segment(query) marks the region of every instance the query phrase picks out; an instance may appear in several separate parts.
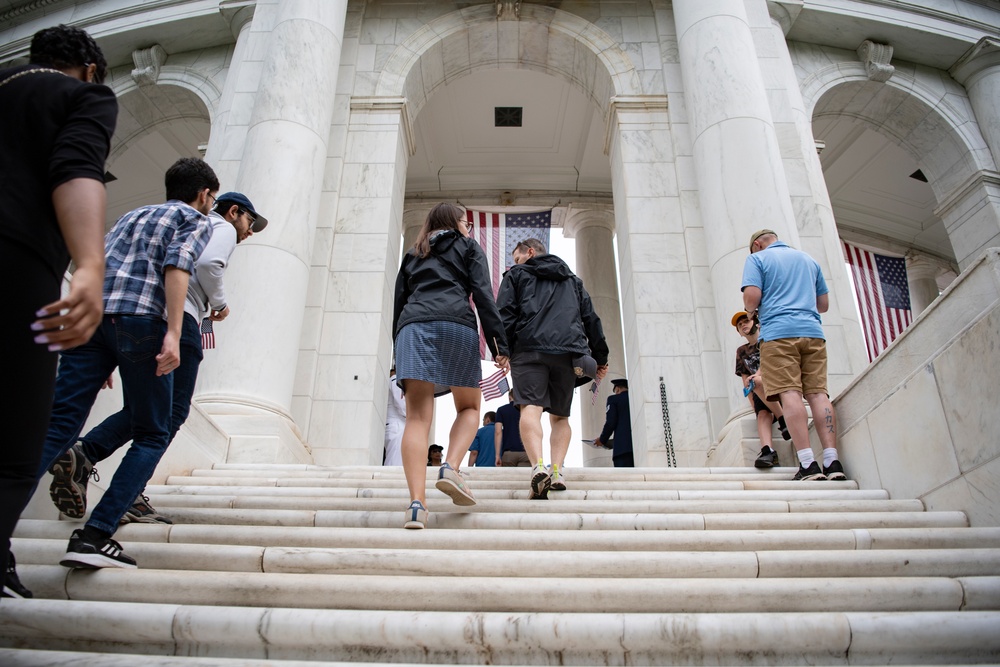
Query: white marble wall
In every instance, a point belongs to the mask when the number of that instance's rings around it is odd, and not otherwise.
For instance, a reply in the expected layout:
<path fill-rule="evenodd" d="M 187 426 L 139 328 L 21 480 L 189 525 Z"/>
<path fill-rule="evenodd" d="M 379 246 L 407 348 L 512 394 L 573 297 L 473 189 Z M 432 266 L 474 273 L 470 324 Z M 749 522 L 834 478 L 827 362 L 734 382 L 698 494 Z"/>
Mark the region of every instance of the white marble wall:
<path fill-rule="evenodd" d="M 995 419 L 1000 358 L 995 337 L 1000 324 L 1000 250 L 994 248 L 980 255 L 834 402 L 837 410 L 840 435 L 839 449 L 847 474 L 864 488 L 885 488 L 894 497 L 923 499 L 928 509 L 964 509 L 973 526 L 1000 526 L 1000 430 Z"/>

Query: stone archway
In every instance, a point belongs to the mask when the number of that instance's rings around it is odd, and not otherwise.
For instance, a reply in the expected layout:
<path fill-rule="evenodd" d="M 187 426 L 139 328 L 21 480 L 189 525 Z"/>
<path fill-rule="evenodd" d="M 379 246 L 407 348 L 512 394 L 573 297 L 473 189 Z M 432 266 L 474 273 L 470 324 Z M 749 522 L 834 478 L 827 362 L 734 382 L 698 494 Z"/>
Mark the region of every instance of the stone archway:
<path fill-rule="evenodd" d="M 982 250 L 982 242 L 996 234 L 999 212 L 987 204 L 990 199 L 987 174 L 996 169 L 993 159 L 981 135 L 963 89 L 952 80 L 936 87 L 922 78 L 897 72 L 886 84 L 869 80 L 860 64 L 841 63 L 816 72 L 804 82 L 803 92 L 811 119 L 842 115 L 884 136 L 911 156 L 925 176 L 936 200 L 934 214 L 944 222 L 956 261 L 963 266 Z"/>
<path fill-rule="evenodd" d="M 538 5 L 523 5 L 519 21 L 498 20 L 491 5 L 480 5 L 440 17 L 397 46 L 379 70 L 369 95 L 352 96 L 336 225 L 333 256 L 338 257 L 338 248 L 376 250 L 386 287 L 394 283 L 399 253 L 407 165 L 415 144 L 410 123 L 438 87 L 455 78 L 486 69 L 530 69 L 566 80 L 583 92 L 601 111 L 608 125 L 605 149 L 611 165 L 620 257 L 635 249 L 640 259 L 627 258 L 618 263 L 625 268 L 640 267 L 645 279 L 664 285 L 670 281 L 656 273 L 667 270 L 657 249 L 678 246 L 645 227 L 643 242 L 629 243 L 630 214 L 642 212 L 644 219 L 664 219 L 678 207 L 667 199 L 678 196 L 664 90 L 644 90 L 639 72 L 618 43 L 592 23 L 562 11 Z M 320 340 L 345 340 L 344 327 L 358 330 L 327 356 L 320 342 L 320 364 L 331 369 L 348 367 L 369 354 L 374 362 L 374 374 L 357 377 L 358 382 L 371 382 L 371 419 L 354 419 L 355 426 L 360 420 L 372 462 L 381 451 L 384 426 L 377 414 L 383 411 L 391 348 L 391 315 L 374 296 L 367 301 L 377 306 L 379 318 L 333 313 L 323 323 Z M 631 383 L 642 386 L 643 354 L 656 354 L 652 345 L 640 351 L 637 338 L 652 334 L 651 329 L 663 325 L 640 307 L 623 305 L 625 331 L 633 331 L 627 372 Z M 637 461 L 643 461 L 647 449 L 645 423 L 661 423 L 659 401 L 655 400 L 655 415 L 644 415 L 644 403 L 633 409 Z M 339 266 L 331 265 L 330 285 L 358 285 L 362 279 L 351 274 L 366 270 L 358 261 L 354 272 L 344 260 Z M 329 419 L 321 416 L 317 440 L 338 428 L 341 420 L 331 412 Z M 622 293 L 634 300 L 645 292 L 632 286 L 630 272 L 622 280 Z M 313 448 L 317 461 L 334 456 Z M 663 364 L 654 364 L 651 374 L 661 375 Z M 374 259 L 367 260 L 368 272 L 376 268 Z M 706 424 L 697 424 L 697 431 L 707 433 Z M 328 374 L 316 373 L 317 385 Z M 365 286 L 375 284 L 370 273 Z M 704 418 L 703 405 L 695 410 Z M 630 197 L 643 198 L 632 204 Z"/>
<path fill-rule="evenodd" d="M 164 83 L 144 86 L 123 86 L 123 91 L 117 91 L 119 98 L 119 115 L 108 163 L 108 171 L 118 179 L 108 184 L 108 223 L 113 222 L 118 216 L 140 205 L 162 202 L 164 196 L 163 175 L 168 167 L 180 156 L 200 156 L 200 149 L 208 142 L 210 130 L 210 111 L 202 98 L 188 88 Z"/>

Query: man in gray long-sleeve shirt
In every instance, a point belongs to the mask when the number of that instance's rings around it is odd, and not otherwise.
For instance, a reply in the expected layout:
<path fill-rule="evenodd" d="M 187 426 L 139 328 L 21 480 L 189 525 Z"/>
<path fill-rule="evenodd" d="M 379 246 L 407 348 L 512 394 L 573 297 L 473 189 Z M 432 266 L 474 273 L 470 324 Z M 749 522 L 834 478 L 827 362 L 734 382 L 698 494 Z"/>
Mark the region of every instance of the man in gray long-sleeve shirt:
<path fill-rule="evenodd" d="M 170 441 L 188 417 L 200 363 L 203 357 L 201 322 L 206 319 L 212 322 L 223 321 L 229 314 L 223 279 L 228 262 L 237 244 L 263 229 L 269 221 L 258 213 L 245 195 L 234 191 L 218 196 L 214 210 L 208 214 L 213 228 L 211 239 L 196 261 L 188 284 L 180 344 L 182 364 L 174 371 L 170 433 Z M 86 511 L 86 491 L 88 479 L 95 463 L 104 459 L 132 439 L 131 416 L 127 405 L 120 411 L 110 416 L 80 439 L 50 470 L 53 474 L 49 495 L 61 513 L 72 518 L 82 518 Z M 172 523 L 169 519 L 157 513 L 140 494 L 121 522 Z"/>

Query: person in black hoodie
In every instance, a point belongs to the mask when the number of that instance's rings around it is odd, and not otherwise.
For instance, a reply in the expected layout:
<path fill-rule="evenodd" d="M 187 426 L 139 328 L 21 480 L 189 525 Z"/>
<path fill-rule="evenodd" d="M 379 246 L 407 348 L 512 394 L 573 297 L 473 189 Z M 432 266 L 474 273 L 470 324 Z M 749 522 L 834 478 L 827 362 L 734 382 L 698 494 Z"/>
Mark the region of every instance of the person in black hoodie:
<path fill-rule="evenodd" d="M 58 352 L 87 342 L 101 321 L 104 272 L 105 165 L 119 109 L 113 91 L 102 84 L 108 65 L 97 43 L 82 29 L 62 25 L 38 31 L 31 40 L 29 64 L 0 70 L 0 244 L 0 281 L 5 287 L 0 347 L 3 351 L 3 376 L 17 388 L 6 393 L 0 411 L 6 434 L 0 466 L 0 571 L 4 579 L 2 596 L 31 597 L 18 580 L 8 540 L 34 486 L 52 406 Z M 66 297 L 60 298 L 60 287 L 71 256 L 76 266 Z"/>
<path fill-rule="evenodd" d="M 515 264 L 504 276 L 497 300 L 507 340 L 512 348 L 511 366 L 514 383 L 514 402 L 521 407 L 520 430 L 525 449 L 531 461 L 538 461 L 532 471 L 530 499 L 544 499 L 553 485 L 559 490 L 565 490 L 561 469 L 571 440 L 570 413 L 574 388 L 578 382 L 573 359 L 585 355 L 592 356 L 597 365 L 596 379 L 606 376 L 609 350 L 603 332 L 602 326 L 583 283 L 559 257 L 547 253 L 545 246 L 539 239 L 531 238 L 517 244 L 512 254 Z M 550 413 L 551 474 L 543 464 L 541 417 L 543 410 Z"/>
<path fill-rule="evenodd" d="M 457 472 L 477 431 L 482 393 L 478 383 L 482 379 L 477 319 L 468 299 L 472 296 L 491 351 L 499 368 L 509 369 L 507 342 L 491 288 L 486 257 L 481 248 L 469 237 L 470 225 L 464 218 L 464 209 L 442 202 L 430 211 L 413 247 L 405 254 L 396 280 L 393 319 L 394 347 L 397 382 L 403 391 L 406 405 L 406 421 L 402 442 L 403 466 L 412 501 L 406 512 L 405 528 L 422 529 L 426 523 L 425 492 L 427 445 L 433 414 L 435 396 L 452 392 L 457 416 L 451 430 L 447 455 L 439 470 L 436 488 L 447 494 L 459 505 L 474 505 L 476 501 L 465 481 Z"/>

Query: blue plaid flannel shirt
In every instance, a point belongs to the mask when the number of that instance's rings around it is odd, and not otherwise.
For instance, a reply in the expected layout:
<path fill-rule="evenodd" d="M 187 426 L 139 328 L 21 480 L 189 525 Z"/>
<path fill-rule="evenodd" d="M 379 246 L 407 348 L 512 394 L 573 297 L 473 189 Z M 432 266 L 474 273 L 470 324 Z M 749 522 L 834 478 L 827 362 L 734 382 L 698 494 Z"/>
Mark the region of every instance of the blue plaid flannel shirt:
<path fill-rule="evenodd" d="M 172 200 L 163 204 L 141 207 L 126 214 L 119 219 L 105 237 L 106 270 L 103 290 L 105 314 L 155 315 L 167 319 L 164 282 L 164 270 L 171 265 L 192 274 L 195 261 L 204 249 L 212 235 L 212 226 L 209 218 L 183 202 Z"/>

